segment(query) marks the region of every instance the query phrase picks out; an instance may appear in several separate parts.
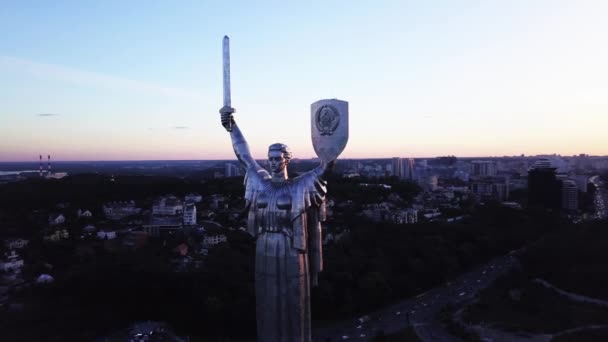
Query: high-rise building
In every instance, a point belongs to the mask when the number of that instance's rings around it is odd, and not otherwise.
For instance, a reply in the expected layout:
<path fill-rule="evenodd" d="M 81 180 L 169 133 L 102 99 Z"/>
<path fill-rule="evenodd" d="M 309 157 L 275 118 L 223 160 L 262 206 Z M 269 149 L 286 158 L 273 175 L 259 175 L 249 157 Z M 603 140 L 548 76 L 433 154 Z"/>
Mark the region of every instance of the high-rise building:
<path fill-rule="evenodd" d="M 410 158 L 405 158 L 393 157 L 391 163 L 392 171 L 391 175 L 397 177 L 402 180 L 415 180 L 414 167 L 414 159 Z"/>
<path fill-rule="evenodd" d="M 183 217 L 183 221 L 184 225 L 196 225 L 197 221 L 197 213 L 196 206 L 192 203 L 187 203 L 184 208 Z"/>
<path fill-rule="evenodd" d="M 574 211 L 578 210 L 578 192 L 579 190 L 575 180 L 569 179 L 565 179 L 561 181 L 561 209 L 568 211 Z"/>
<path fill-rule="evenodd" d="M 532 165 L 528 173 L 528 187 L 529 205 L 539 205 L 548 208 L 557 209 L 561 209 L 561 183 L 556 176 L 556 169 L 548 159 L 540 159 Z"/>
<path fill-rule="evenodd" d="M 413 181 L 415 178 L 414 159 L 412 158 L 407 158 L 409 159 L 404 159 L 404 160 L 406 164 L 404 168 L 405 173 L 403 178 L 407 180 Z"/>
<path fill-rule="evenodd" d="M 474 180 L 470 184 L 471 191 L 478 199 L 485 200 L 491 199 L 492 200 L 503 201 L 507 201 L 509 197 L 509 179 L 506 177 L 485 177 L 483 178 Z"/>
<path fill-rule="evenodd" d="M 474 177 L 492 177 L 497 175 L 497 163 L 493 161 L 486 161 L 476 160 L 471 162 L 471 175 Z"/>
<path fill-rule="evenodd" d="M 237 168 L 235 164 L 233 163 L 226 163 L 225 166 L 225 171 L 224 176 L 227 177 L 236 177 L 237 175 Z"/>
<path fill-rule="evenodd" d="M 589 176 L 585 175 L 575 175 L 574 178 L 578 187 L 579 191 L 585 193 L 587 192 L 587 189 L 589 181 Z"/>
<path fill-rule="evenodd" d="M 395 158 L 392 158 L 392 175 L 398 177 L 398 178 L 402 178 L 403 170 L 402 158 L 397 157 L 393 157 Z"/>

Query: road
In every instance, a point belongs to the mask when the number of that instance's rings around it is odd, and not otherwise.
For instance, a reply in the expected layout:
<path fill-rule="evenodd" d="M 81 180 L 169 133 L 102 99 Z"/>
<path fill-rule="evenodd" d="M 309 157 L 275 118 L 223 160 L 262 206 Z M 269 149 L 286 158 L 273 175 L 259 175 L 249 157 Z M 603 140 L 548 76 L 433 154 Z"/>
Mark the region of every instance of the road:
<path fill-rule="evenodd" d="M 354 320 L 350 322 L 343 322 L 333 327 L 317 329 L 312 333 L 314 342 L 339 341 L 367 341 L 381 331 L 387 334 L 396 333 L 411 325 L 419 337 L 425 341 L 459 341 L 459 339 L 447 333 L 436 319 L 437 315 L 442 308 L 449 304 L 459 305 L 473 299 L 479 290 L 489 286 L 499 275 L 503 274 L 513 266 L 516 261 L 515 255 L 517 251 L 513 251 L 507 255 L 492 260 L 483 266 L 464 274 L 442 286 L 433 289 L 414 297 L 395 304 L 373 313 L 366 315 L 369 319 L 367 322 L 361 323 Z"/>
<path fill-rule="evenodd" d="M 606 210 L 606 204 L 608 201 L 608 194 L 604 185 L 604 182 L 597 175 L 590 178 L 590 182 L 594 184 L 596 188 L 594 203 L 596 210 L 596 218 L 600 219 L 604 219 L 608 217 L 608 213 Z"/>

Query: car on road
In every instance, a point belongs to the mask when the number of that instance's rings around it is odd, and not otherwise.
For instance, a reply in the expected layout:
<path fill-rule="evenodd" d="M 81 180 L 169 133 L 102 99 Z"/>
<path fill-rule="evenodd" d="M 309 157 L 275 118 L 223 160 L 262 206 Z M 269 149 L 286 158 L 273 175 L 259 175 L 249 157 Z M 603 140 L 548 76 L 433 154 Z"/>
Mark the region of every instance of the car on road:
<path fill-rule="evenodd" d="M 461 296 L 467 295 L 466 294 L 466 292 L 462 292 L 458 295 Z"/>

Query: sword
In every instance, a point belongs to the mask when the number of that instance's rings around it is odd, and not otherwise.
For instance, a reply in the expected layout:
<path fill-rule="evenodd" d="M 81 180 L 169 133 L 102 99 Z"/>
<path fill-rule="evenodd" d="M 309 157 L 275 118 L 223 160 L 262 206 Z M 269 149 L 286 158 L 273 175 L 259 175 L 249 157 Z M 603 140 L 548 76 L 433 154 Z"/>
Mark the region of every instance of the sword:
<path fill-rule="evenodd" d="M 226 34 L 223 39 L 223 106 L 220 110 L 222 117 L 227 116 L 227 120 L 226 129 L 231 132 L 232 126 L 232 121 L 229 116 L 236 111 L 231 107 L 231 100 L 230 77 L 230 59 L 229 42 L 229 38 Z"/>

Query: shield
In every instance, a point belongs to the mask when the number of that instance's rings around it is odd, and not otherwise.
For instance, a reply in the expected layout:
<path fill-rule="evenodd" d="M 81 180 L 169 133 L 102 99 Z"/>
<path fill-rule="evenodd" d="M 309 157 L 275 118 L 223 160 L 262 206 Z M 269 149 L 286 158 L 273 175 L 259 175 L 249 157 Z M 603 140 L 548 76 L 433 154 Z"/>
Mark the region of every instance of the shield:
<path fill-rule="evenodd" d="M 347 143 L 349 134 L 348 129 L 349 125 L 348 120 L 348 102 L 335 99 L 328 99 L 326 100 L 319 100 L 311 105 L 311 136 L 314 149 L 318 157 L 325 162 L 329 162 L 336 159 L 344 149 Z"/>

